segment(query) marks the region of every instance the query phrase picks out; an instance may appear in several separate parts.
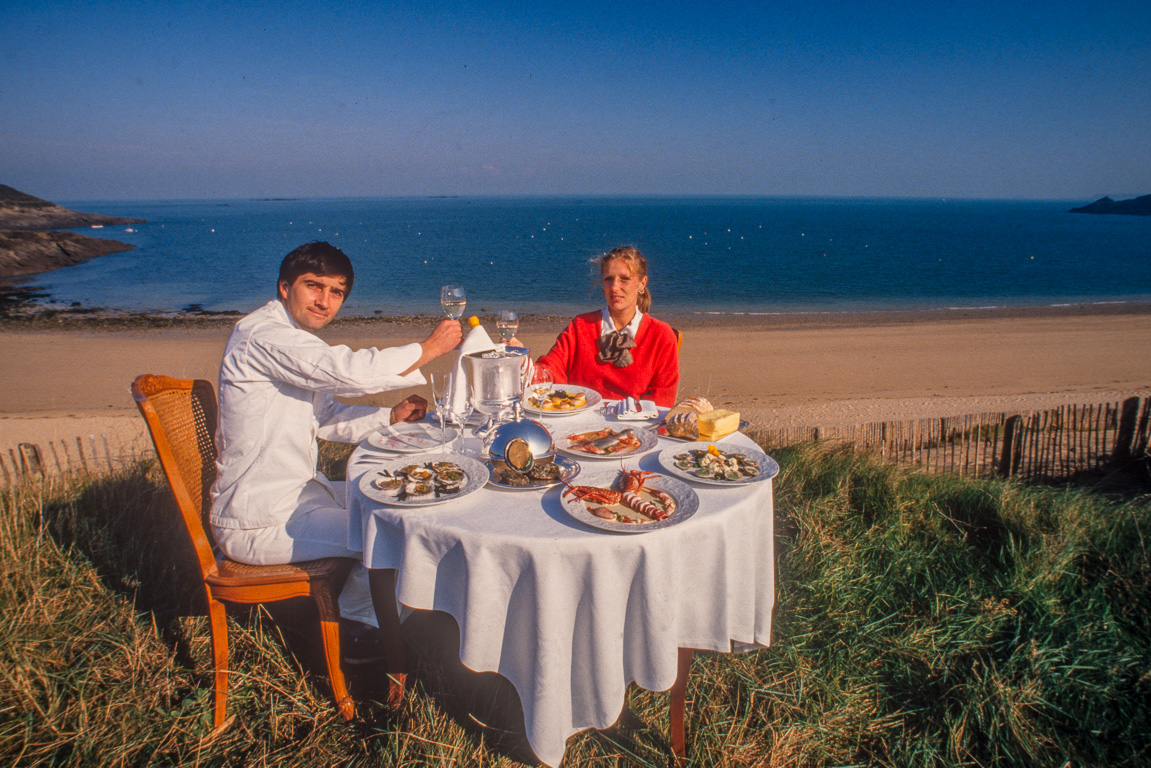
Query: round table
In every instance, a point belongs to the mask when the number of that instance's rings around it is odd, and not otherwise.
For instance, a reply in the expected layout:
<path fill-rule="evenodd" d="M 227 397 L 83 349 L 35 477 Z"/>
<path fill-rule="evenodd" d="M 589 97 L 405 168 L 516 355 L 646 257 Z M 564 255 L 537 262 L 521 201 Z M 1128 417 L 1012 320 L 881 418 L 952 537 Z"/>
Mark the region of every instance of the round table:
<path fill-rule="evenodd" d="M 520 696 L 529 742 L 542 763 L 559 765 L 569 736 L 587 728 L 607 728 L 619 718 L 630 681 L 655 692 L 670 688 L 676 681 L 680 647 L 725 652 L 769 645 L 774 593 L 773 512 L 771 479 L 736 488 L 691 484 L 699 497 L 699 511 L 679 525 L 641 533 L 608 533 L 577 522 L 562 508 L 560 486 L 545 490 L 509 490 L 490 485 L 464 498 L 429 507 L 388 507 L 366 497 L 358 490 L 359 479 L 381 461 L 397 457 L 362 444 L 348 462 L 349 541 L 368 569 L 395 569 L 396 600 L 410 608 L 446 611 L 459 623 L 461 661 L 472 670 L 498 672 L 512 683 Z M 620 470 L 621 461 L 581 460 L 582 471 L 575 484 Z M 661 439 L 655 451 L 622 461 L 624 468 L 660 471 L 657 454 L 672 441 Z M 544 421 L 553 433 L 604 419 L 598 413 Z M 724 439 L 720 447 L 755 447 L 747 437 L 737 433 Z M 477 456 L 481 443 L 471 436 L 463 441 L 465 455 Z"/>

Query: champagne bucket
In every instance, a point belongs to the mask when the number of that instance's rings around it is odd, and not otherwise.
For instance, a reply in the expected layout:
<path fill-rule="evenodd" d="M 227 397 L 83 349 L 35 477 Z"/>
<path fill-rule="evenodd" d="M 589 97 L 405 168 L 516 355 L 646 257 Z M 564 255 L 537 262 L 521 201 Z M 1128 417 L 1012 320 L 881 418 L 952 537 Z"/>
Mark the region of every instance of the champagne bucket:
<path fill-rule="evenodd" d="M 464 356 L 464 365 L 468 379 L 469 398 L 476 411 L 485 415 L 494 421 L 506 421 L 513 417 L 523 394 L 523 381 L 521 373 L 525 355 L 514 348 L 507 350 L 497 350 L 471 353 Z"/>

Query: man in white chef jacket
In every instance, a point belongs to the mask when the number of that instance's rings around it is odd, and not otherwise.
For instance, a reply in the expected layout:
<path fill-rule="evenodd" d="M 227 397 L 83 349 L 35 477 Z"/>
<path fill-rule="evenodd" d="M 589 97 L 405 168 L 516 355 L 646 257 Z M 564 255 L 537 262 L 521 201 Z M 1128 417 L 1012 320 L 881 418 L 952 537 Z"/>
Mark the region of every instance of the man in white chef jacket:
<path fill-rule="evenodd" d="M 291 251 L 282 262 L 277 285 L 278 297 L 237 322 L 224 353 L 219 380 L 219 410 L 217 476 L 212 488 L 211 526 L 217 543 L 229 558 L 247 564 L 281 564 L 332 556 L 359 557 L 347 547 L 348 519 L 344 483 L 329 482 L 317 469 L 317 438 L 355 444 L 385 424 L 422 419 L 428 403 L 414 394 L 391 409 L 340 404 L 334 396 L 361 396 L 425 383 L 419 367 L 455 348 L 462 338 L 459 322 L 444 319 L 425 341 L 392 348 L 355 350 L 328 344 L 314 334 L 331 322 L 352 289 L 354 274 L 348 256 L 328 243 L 312 242 Z M 339 598 L 342 616 L 374 627 L 377 623 L 364 567 L 355 565 Z"/>

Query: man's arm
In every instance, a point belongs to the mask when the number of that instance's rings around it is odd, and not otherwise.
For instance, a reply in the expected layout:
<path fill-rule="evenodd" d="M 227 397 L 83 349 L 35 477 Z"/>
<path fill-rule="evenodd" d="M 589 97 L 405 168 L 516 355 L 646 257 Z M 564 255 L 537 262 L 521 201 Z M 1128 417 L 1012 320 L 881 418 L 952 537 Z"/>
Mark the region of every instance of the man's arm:
<path fill-rule="evenodd" d="M 444 318 L 428 338 L 421 342 L 421 355 L 417 362 L 400 375 L 408 375 L 429 362 L 456 348 L 462 340 L 462 329 L 458 321 Z"/>

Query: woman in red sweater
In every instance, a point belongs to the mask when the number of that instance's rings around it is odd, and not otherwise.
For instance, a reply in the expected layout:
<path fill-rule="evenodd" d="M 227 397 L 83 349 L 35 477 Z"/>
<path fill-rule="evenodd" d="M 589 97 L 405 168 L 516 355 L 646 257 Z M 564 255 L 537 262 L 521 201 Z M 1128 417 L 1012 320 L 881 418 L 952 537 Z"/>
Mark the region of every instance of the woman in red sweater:
<path fill-rule="evenodd" d="M 646 259 L 632 246 L 613 249 L 600 260 L 603 289 L 607 305 L 604 310 L 579 315 L 572 320 L 557 339 L 551 350 L 537 361 L 536 366 L 548 369 L 556 382 L 589 387 L 608 399 L 621 399 L 628 396 L 651 400 L 661 407 L 674 407 L 679 377 L 677 339 L 671 326 L 646 314 L 651 304 Z"/>

